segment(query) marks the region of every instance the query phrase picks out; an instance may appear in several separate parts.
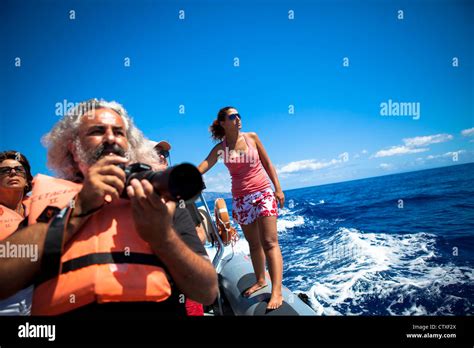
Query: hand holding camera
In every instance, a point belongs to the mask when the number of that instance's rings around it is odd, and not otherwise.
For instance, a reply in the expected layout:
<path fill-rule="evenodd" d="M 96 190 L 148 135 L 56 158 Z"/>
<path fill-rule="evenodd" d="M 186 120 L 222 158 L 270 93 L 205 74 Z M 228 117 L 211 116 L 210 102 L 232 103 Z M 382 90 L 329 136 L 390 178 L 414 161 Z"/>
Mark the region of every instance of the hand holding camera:
<path fill-rule="evenodd" d="M 88 169 L 84 179 L 84 183 L 82 189 L 79 193 L 75 205 L 75 215 L 85 215 L 89 212 L 94 211 L 103 206 L 107 196 L 115 200 L 119 199 L 125 188 L 126 173 L 118 165 L 122 164 L 125 165 L 128 161 L 126 158 L 115 155 L 110 155 L 101 158 Z"/>
<path fill-rule="evenodd" d="M 176 202 L 180 200 L 192 200 L 200 193 L 203 187 L 202 177 L 197 168 L 190 164 L 182 164 L 174 167 L 170 167 L 162 172 L 155 172 L 147 165 L 139 163 L 135 163 L 124 168 L 126 175 L 126 190 L 122 196 L 132 200 L 132 209 L 136 228 L 141 237 L 152 245 L 156 245 L 163 246 L 172 234 L 172 222 L 176 207 Z"/>
<path fill-rule="evenodd" d="M 196 167 L 190 164 L 183 164 L 168 168 L 164 171 L 160 172 L 153 171 L 149 165 L 141 163 L 127 164 L 128 159 L 114 154 L 110 154 L 99 159 L 87 172 L 83 187 L 78 198 L 74 216 L 87 216 L 89 212 L 95 212 L 103 206 L 110 196 L 114 201 L 120 198 L 131 199 L 134 218 L 137 230 L 145 241 L 151 242 L 159 236 L 164 236 L 171 226 L 177 202 L 181 200 L 188 201 L 194 200 L 205 187 L 200 173 Z"/>

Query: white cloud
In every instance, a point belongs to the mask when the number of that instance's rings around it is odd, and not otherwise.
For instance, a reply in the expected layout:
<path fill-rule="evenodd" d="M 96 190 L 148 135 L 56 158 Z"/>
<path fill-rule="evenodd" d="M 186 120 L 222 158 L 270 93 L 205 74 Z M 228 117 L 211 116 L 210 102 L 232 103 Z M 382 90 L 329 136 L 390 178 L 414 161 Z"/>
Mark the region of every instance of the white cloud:
<path fill-rule="evenodd" d="M 388 157 L 398 155 L 410 154 L 415 153 L 424 152 L 430 150 L 427 148 L 413 148 L 406 146 L 394 146 L 387 150 L 381 150 L 376 153 L 373 157 Z"/>
<path fill-rule="evenodd" d="M 393 169 L 393 165 L 391 164 L 385 163 L 381 163 L 379 166 L 380 169 L 387 170 Z"/>
<path fill-rule="evenodd" d="M 461 131 L 461 134 L 466 137 L 474 136 L 474 127 L 472 128 L 466 129 Z"/>
<path fill-rule="evenodd" d="M 368 154 L 368 151 L 365 149 L 363 149 L 363 150 L 353 156 L 354 159 L 361 158 L 363 154 L 364 155 Z"/>
<path fill-rule="evenodd" d="M 339 154 L 338 157 L 341 161 L 342 159 L 342 162 L 347 162 L 349 159 L 349 153 L 347 152 L 346 152 Z"/>
<path fill-rule="evenodd" d="M 388 149 L 380 150 L 370 158 L 386 157 L 424 152 L 429 151 L 429 148 L 423 147 L 431 144 L 440 143 L 452 140 L 453 136 L 449 134 L 435 134 L 437 135 L 421 136 L 410 138 L 403 138 L 404 145 L 393 146 Z"/>
<path fill-rule="evenodd" d="M 332 166 L 343 162 L 347 162 L 349 159 L 349 153 L 345 152 L 338 155 L 338 159 L 332 159 L 329 161 L 323 162 L 325 161 L 318 161 L 314 159 L 295 161 L 282 166 L 281 168 L 277 169 L 278 174 L 286 174 L 299 172 L 304 171 L 311 171 L 318 170 Z"/>
<path fill-rule="evenodd" d="M 206 174 L 204 176 L 204 181 L 206 186 L 206 190 L 210 192 L 230 192 L 231 188 L 231 181 L 230 176 L 228 173 L 222 172 L 218 172 L 220 173 Z"/>
<path fill-rule="evenodd" d="M 313 159 L 305 160 L 291 162 L 285 165 L 279 169 L 279 173 L 292 173 L 307 170 L 318 170 L 339 163 L 340 161 L 333 159 L 328 162 L 320 162 Z"/>
<path fill-rule="evenodd" d="M 425 158 L 428 160 L 430 160 L 440 158 L 453 158 L 454 156 L 458 156 L 461 154 L 467 152 L 464 150 L 459 150 L 457 151 L 449 152 L 439 155 L 430 155 Z"/>
<path fill-rule="evenodd" d="M 449 134 L 435 134 L 437 135 L 424 136 L 420 136 L 412 138 L 407 138 L 403 139 L 403 141 L 407 147 L 418 147 L 425 146 L 436 143 L 440 143 L 452 140 L 453 136 Z"/>

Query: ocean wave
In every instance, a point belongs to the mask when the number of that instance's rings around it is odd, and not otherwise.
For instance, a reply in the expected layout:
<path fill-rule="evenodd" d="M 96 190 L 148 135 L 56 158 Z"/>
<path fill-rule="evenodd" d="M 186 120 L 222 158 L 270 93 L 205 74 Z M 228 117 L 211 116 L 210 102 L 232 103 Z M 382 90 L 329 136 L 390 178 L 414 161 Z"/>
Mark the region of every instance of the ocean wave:
<path fill-rule="evenodd" d="M 434 200 L 438 200 L 438 199 L 442 200 L 446 200 L 449 196 L 449 195 L 441 193 L 437 194 L 438 193 L 417 193 L 419 194 L 408 195 L 404 197 L 401 198 L 405 200 L 405 201 L 416 202 L 421 202 Z"/>
<path fill-rule="evenodd" d="M 465 202 L 466 203 L 461 203 L 455 204 L 454 203 L 453 208 L 455 208 L 466 209 L 464 208 L 470 209 L 474 208 L 474 204 L 473 203 Z"/>
<path fill-rule="evenodd" d="M 364 233 L 356 229 L 343 227 L 337 229 L 332 235 L 311 241 L 300 248 L 292 251 L 292 264 L 287 266 L 288 271 L 298 274 L 305 274 L 305 283 L 293 279 L 295 286 L 302 290 L 309 282 L 312 286 L 307 293 L 316 312 L 322 315 L 437 315 L 472 314 L 472 304 L 468 299 L 454 296 L 459 287 L 468 292 L 474 290 L 474 274 L 471 268 L 457 266 L 451 263 L 439 264 L 436 249 L 436 236 L 428 233 L 418 233 L 399 235 L 383 233 Z"/>
<path fill-rule="evenodd" d="M 449 194 L 425 193 L 418 193 L 416 194 L 410 194 L 404 195 L 402 194 L 398 197 L 382 198 L 378 197 L 366 201 L 357 206 L 358 209 L 364 209 L 385 208 L 390 207 L 397 206 L 400 198 L 405 204 L 419 204 L 427 202 L 442 201 L 446 201 L 451 198 Z"/>
<path fill-rule="evenodd" d="M 312 201 L 308 203 L 309 205 L 314 206 L 324 204 L 326 203 L 325 200 L 319 200 L 317 203 L 313 202 Z"/>
<path fill-rule="evenodd" d="M 294 215 L 296 211 L 292 207 L 292 209 L 285 207 L 278 209 L 278 213 L 279 217 L 283 217 L 289 215 Z"/>
<path fill-rule="evenodd" d="M 298 226 L 304 225 L 305 221 L 304 217 L 302 216 L 296 215 L 298 216 L 293 216 L 285 218 L 279 218 L 277 221 L 277 231 L 280 232 L 285 232 L 288 230 Z"/>

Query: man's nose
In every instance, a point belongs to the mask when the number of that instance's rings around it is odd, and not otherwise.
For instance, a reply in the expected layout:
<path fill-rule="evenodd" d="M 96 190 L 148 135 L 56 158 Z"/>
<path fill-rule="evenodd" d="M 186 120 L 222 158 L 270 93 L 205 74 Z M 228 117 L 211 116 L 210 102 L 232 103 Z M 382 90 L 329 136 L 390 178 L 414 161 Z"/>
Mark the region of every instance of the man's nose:
<path fill-rule="evenodd" d="M 114 130 L 108 130 L 105 134 L 105 140 L 110 144 L 112 144 L 116 142 L 115 135 L 113 131 Z"/>

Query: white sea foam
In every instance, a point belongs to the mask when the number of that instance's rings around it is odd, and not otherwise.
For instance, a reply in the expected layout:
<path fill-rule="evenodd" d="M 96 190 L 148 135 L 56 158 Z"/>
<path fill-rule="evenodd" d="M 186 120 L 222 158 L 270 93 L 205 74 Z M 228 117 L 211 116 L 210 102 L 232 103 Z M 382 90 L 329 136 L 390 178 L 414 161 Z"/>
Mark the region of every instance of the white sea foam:
<path fill-rule="evenodd" d="M 290 270 L 296 269 L 298 273 L 302 272 L 306 275 L 305 284 L 298 282 L 297 288 L 303 290 L 309 283 L 313 284 L 307 294 L 316 312 L 322 315 L 353 315 L 368 314 L 413 315 L 447 315 L 460 297 L 442 295 L 440 290 L 448 285 L 474 283 L 474 271 L 465 267 L 459 267 L 452 264 L 442 265 L 433 261 L 436 257 L 435 236 L 427 233 L 396 235 L 381 233 L 363 233 L 355 229 L 339 228 L 331 237 L 320 240 L 314 239 L 313 253 L 307 250 L 312 246 L 307 244 L 292 253 L 294 257 L 292 264 L 286 266 Z M 373 313 L 373 308 L 368 308 L 375 302 L 384 303 L 386 307 L 377 309 L 378 313 Z M 436 309 L 428 309 L 425 302 L 433 299 L 437 304 Z"/>
<path fill-rule="evenodd" d="M 306 254 L 310 252 L 311 252 L 312 249 L 308 247 L 302 247 L 304 248 L 299 248 L 292 253 L 293 255 Z"/>
<path fill-rule="evenodd" d="M 282 217 L 288 215 L 292 215 L 296 212 L 295 211 L 294 209 L 290 209 L 286 207 L 282 207 L 284 208 L 279 208 L 278 213 L 279 217 Z"/>
<path fill-rule="evenodd" d="M 303 216 L 290 216 L 292 217 L 283 218 L 279 218 L 277 221 L 277 228 L 278 232 L 284 232 L 292 228 L 303 225 L 305 221 Z"/>

